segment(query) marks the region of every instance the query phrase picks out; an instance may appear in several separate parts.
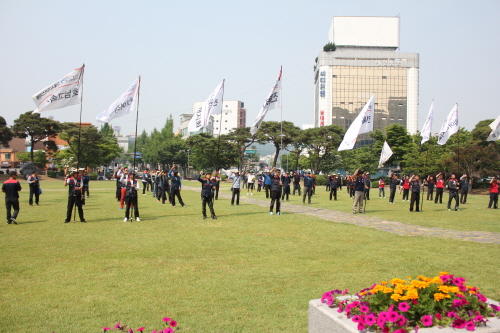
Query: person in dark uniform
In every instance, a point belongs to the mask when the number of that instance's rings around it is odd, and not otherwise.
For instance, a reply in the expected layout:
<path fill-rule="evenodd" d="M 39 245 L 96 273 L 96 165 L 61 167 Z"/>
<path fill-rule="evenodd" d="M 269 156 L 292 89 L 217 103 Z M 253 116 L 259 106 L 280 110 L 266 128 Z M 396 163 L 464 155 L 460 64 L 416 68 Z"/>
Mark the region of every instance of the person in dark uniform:
<path fill-rule="evenodd" d="M 280 203 L 282 187 L 281 175 L 281 171 L 274 168 L 271 171 L 271 176 L 270 195 L 271 199 L 270 208 L 270 215 L 273 215 L 273 210 L 275 202 L 276 202 L 276 215 L 281 215 L 280 208 Z M 272 172 L 275 171 L 274 173 Z"/>
<path fill-rule="evenodd" d="M 282 195 L 281 200 L 284 201 L 286 196 L 286 201 L 289 201 L 290 189 L 290 183 L 291 181 L 290 176 L 288 172 L 287 172 L 281 177 L 282 187 Z"/>
<path fill-rule="evenodd" d="M 90 177 L 85 169 L 81 169 L 82 171 L 83 189 L 82 195 L 83 199 L 83 203 L 85 206 L 85 194 L 88 199 L 89 197 L 89 189 Z"/>
<path fill-rule="evenodd" d="M 205 178 L 202 178 L 203 171 L 201 171 L 198 177 L 198 181 L 202 183 L 201 197 L 202 201 L 202 211 L 203 219 L 207 219 L 206 210 L 206 205 L 208 204 L 210 211 L 212 219 L 218 219 L 214 211 L 213 204 L 213 199 L 214 193 L 216 186 L 215 181 L 215 177 L 211 177 L 210 171 L 205 174 Z"/>
<path fill-rule="evenodd" d="M 28 176 L 27 181 L 29 185 L 30 190 L 29 203 L 30 206 L 33 206 L 33 196 L 35 196 L 35 201 L 36 205 L 39 205 L 39 193 L 40 189 L 38 173 L 37 171 L 34 171 L 32 175 Z"/>
<path fill-rule="evenodd" d="M 462 204 L 466 204 L 469 187 L 469 183 L 468 178 L 466 174 L 464 174 L 460 179 L 460 203 Z"/>
<path fill-rule="evenodd" d="M 444 181 L 443 177 L 441 173 L 439 173 L 436 177 L 436 190 L 435 203 L 438 203 L 438 199 L 439 199 L 439 203 L 442 204 L 442 201 L 444 189 Z"/>
<path fill-rule="evenodd" d="M 327 192 L 330 191 L 330 180 L 331 174 L 326 176 L 326 180 L 325 189 Z"/>
<path fill-rule="evenodd" d="M 460 183 L 458 179 L 457 181 L 455 174 L 452 174 L 451 177 L 448 182 L 447 186 L 449 190 L 449 192 L 448 211 L 452 210 L 451 209 L 451 203 L 454 198 L 455 200 L 455 211 L 459 211 L 459 205 L 458 192 L 460 188 Z"/>
<path fill-rule="evenodd" d="M 296 171 L 294 171 L 293 174 L 293 195 L 295 195 L 295 192 L 298 191 L 298 195 L 301 196 L 301 192 L 300 181 L 301 177 L 299 173 Z"/>
<path fill-rule="evenodd" d="M 161 181 L 160 179 L 161 187 L 161 198 L 162 204 L 165 204 L 166 201 L 171 201 L 171 189 L 168 175 L 163 172 L 162 171 Z"/>
<path fill-rule="evenodd" d="M 147 190 L 148 192 L 151 181 L 151 177 L 149 173 L 149 169 L 146 168 L 142 175 L 143 191 L 143 195 L 146 195 L 146 192 Z"/>
<path fill-rule="evenodd" d="M 170 170 L 169 169 L 168 177 L 170 178 L 171 184 L 170 189 L 171 187 L 171 203 L 174 208 L 176 207 L 175 197 L 177 196 L 178 200 L 182 207 L 186 207 L 182 199 L 181 194 L 181 190 L 182 186 L 181 179 L 178 172 L 174 172 L 175 166 L 172 166 Z"/>
<path fill-rule="evenodd" d="M 366 200 L 370 200 L 370 196 L 371 182 L 370 173 L 368 172 L 366 172 L 363 177 L 363 178 L 365 182 L 366 187 L 365 188 L 365 198 Z"/>
<path fill-rule="evenodd" d="M 119 173 L 120 173 L 122 169 L 121 168 L 116 170 L 115 171 L 113 177 L 114 178 L 116 179 L 116 194 L 115 198 L 116 198 L 118 202 L 120 202 L 121 194 L 121 185 Z"/>
<path fill-rule="evenodd" d="M 343 178 L 340 173 L 337 174 L 338 184 L 338 188 L 340 192 L 342 192 L 343 180 Z"/>
<path fill-rule="evenodd" d="M 130 207 L 133 206 L 135 219 L 138 223 L 140 221 L 138 205 L 138 192 L 140 189 L 140 184 L 136 179 L 136 172 L 132 171 L 127 179 L 123 179 L 122 182 L 125 186 L 126 191 L 125 198 L 125 217 L 123 222 L 128 222 L 130 215 Z"/>
<path fill-rule="evenodd" d="M 402 186 L 403 188 L 403 194 L 402 201 L 409 201 L 410 184 L 408 176 L 405 175 L 403 178 L 402 184 L 400 187 Z"/>
<path fill-rule="evenodd" d="M 428 200 L 432 201 L 434 192 L 435 182 L 434 177 L 430 176 L 428 176 L 427 181 L 428 182 L 424 185 L 427 186 L 427 200 Z"/>
<path fill-rule="evenodd" d="M 329 177 L 330 189 L 330 194 L 329 198 L 331 202 L 332 198 L 333 197 L 336 202 L 337 200 L 337 190 L 339 186 L 339 181 L 338 177 L 334 174 L 333 174 Z"/>
<path fill-rule="evenodd" d="M 12 224 L 10 223 L 18 224 L 16 220 L 19 213 L 20 208 L 19 203 L 19 194 L 18 192 L 22 190 L 20 183 L 17 180 L 17 171 L 10 171 L 9 173 L 10 179 L 4 182 L 2 186 L 2 190 L 5 194 L 5 200 L 6 212 L 7 224 Z M 11 209 L 13 209 L 13 214 L 11 214 Z"/>
<path fill-rule="evenodd" d="M 84 215 L 82 205 L 82 178 L 79 176 L 77 171 L 74 168 L 71 176 L 66 176 L 64 186 L 69 186 L 68 195 L 67 215 L 66 219 L 63 223 L 70 223 L 73 207 L 75 204 L 80 218 L 80 222 L 85 223 Z"/>
<path fill-rule="evenodd" d="M 358 168 L 354 173 L 352 177 L 354 180 L 354 187 L 355 191 L 353 205 L 353 213 L 356 214 L 358 210 L 358 212 L 364 214 L 365 212 L 363 209 L 364 197 L 366 190 L 367 187 L 365 179 L 363 176 L 363 172 Z"/>
<path fill-rule="evenodd" d="M 419 175 L 413 175 L 409 180 L 410 188 L 411 192 L 410 203 L 410 209 L 409 207 L 410 212 L 413 212 L 414 206 L 415 203 L 416 205 L 416 212 L 420 212 L 420 194 L 421 186 L 423 185 L 420 180 Z"/>
<path fill-rule="evenodd" d="M 311 204 L 311 200 L 314 183 L 314 181 L 312 177 L 311 172 L 306 173 L 308 174 L 303 175 L 304 183 L 303 200 L 303 204 L 305 204 L 305 201 L 307 195 L 308 200 L 308 204 Z"/>
<path fill-rule="evenodd" d="M 222 179 L 218 171 L 215 171 L 214 175 L 215 189 L 215 200 L 218 200 L 218 196 L 220 187 L 220 183 Z"/>
<path fill-rule="evenodd" d="M 389 203 L 394 203 L 394 200 L 397 189 L 397 184 L 398 186 L 399 182 L 398 178 L 396 174 L 393 174 L 390 180 L 390 181 L 389 185 L 390 189 Z"/>

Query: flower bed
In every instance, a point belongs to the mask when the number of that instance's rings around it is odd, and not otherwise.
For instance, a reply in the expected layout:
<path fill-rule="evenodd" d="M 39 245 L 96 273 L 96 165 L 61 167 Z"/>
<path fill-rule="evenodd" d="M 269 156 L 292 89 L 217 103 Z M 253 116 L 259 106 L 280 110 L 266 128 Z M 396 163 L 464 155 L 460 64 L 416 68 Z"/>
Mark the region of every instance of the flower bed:
<path fill-rule="evenodd" d="M 488 332 L 492 326 L 498 325 L 495 332 L 500 332 L 500 307 L 498 303 L 489 300 L 480 293 L 478 288 L 467 286 L 465 278 L 457 277 L 442 271 L 439 276 L 432 278 L 420 276 L 412 280 L 393 279 L 389 282 L 382 282 L 362 290 L 353 297 L 348 296 L 348 291 L 333 290 L 325 293 L 321 300 L 310 301 L 310 311 L 317 309 L 322 313 L 318 318 L 331 317 L 335 322 L 335 326 L 341 327 L 350 332 L 369 330 L 386 333 L 404 333 L 430 327 L 442 328 L 465 329 L 473 331 L 479 328 L 485 328 Z M 311 323 L 311 311 L 310 313 L 310 332 L 330 332 L 339 330 L 331 328 L 328 330 L 316 329 L 314 323 Z"/>

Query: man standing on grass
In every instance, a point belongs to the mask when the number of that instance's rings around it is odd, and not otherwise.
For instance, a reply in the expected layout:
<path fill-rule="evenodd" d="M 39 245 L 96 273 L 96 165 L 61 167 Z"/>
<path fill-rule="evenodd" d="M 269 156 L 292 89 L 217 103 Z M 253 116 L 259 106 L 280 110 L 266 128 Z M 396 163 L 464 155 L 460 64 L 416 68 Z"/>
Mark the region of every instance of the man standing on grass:
<path fill-rule="evenodd" d="M 490 182 L 490 199 L 488 207 L 488 209 L 491 209 L 492 203 L 494 209 L 498 209 L 498 198 L 499 186 L 498 179 L 497 177 L 493 177 L 493 178 Z"/>
<path fill-rule="evenodd" d="M 353 213 L 356 214 L 358 210 L 358 212 L 364 214 L 363 206 L 365 191 L 367 188 L 366 182 L 364 178 L 363 177 L 363 172 L 360 171 L 360 168 L 358 168 L 353 175 L 354 183 L 354 191 Z"/>
<path fill-rule="evenodd" d="M 182 199 L 181 194 L 182 183 L 181 182 L 181 178 L 178 172 L 174 172 L 175 166 L 176 165 L 172 166 L 168 173 L 168 177 L 170 178 L 171 182 L 171 203 L 174 208 L 176 207 L 175 196 L 178 200 L 182 207 L 186 207 Z"/>
<path fill-rule="evenodd" d="M 20 209 L 19 206 L 19 194 L 18 192 L 22 190 L 20 183 L 17 180 L 17 171 L 9 171 L 10 179 L 4 182 L 2 186 L 2 190 L 5 194 L 5 201 L 7 217 L 7 225 L 12 223 L 17 224 L 16 220 Z M 11 216 L 11 208 L 13 208 L 13 213 Z"/>
<path fill-rule="evenodd" d="M 293 195 L 295 195 L 296 190 L 298 191 L 298 195 L 301 196 L 301 192 L 300 181 L 301 177 L 299 173 L 296 171 L 294 171 L 293 174 Z"/>
<path fill-rule="evenodd" d="M 247 195 L 253 195 L 253 192 L 255 180 L 255 176 L 253 170 L 250 170 L 250 171 L 247 177 Z"/>
<path fill-rule="evenodd" d="M 85 223 L 86 221 L 84 217 L 82 205 L 82 180 L 79 176 L 77 171 L 73 168 L 72 175 L 65 178 L 64 186 L 69 186 L 68 196 L 67 215 L 66 219 L 63 223 L 68 223 L 70 222 L 73 209 L 74 205 L 77 207 L 80 219 L 80 223 L 81 222 Z"/>
<path fill-rule="evenodd" d="M 443 176 L 440 172 L 436 177 L 436 190 L 435 203 L 438 203 L 438 197 L 439 199 L 439 203 L 442 204 L 443 193 L 444 189 L 444 181 Z"/>
<path fill-rule="evenodd" d="M 397 189 L 397 186 L 399 182 L 398 178 L 396 174 L 393 174 L 390 180 L 389 187 L 390 185 L 390 192 L 389 203 L 394 203 L 394 200 Z"/>
<path fill-rule="evenodd" d="M 40 189 L 38 173 L 37 171 L 34 171 L 32 175 L 28 176 L 27 182 L 29 185 L 30 190 L 29 203 L 30 206 L 33 206 L 33 196 L 35 196 L 35 201 L 36 205 L 39 205 L 39 193 Z"/>
<path fill-rule="evenodd" d="M 218 171 L 215 171 L 214 175 L 215 189 L 215 200 L 218 200 L 218 196 L 220 187 L 220 183 L 222 179 Z"/>
<path fill-rule="evenodd" d="M 281 215 L 280 208 L 280 203 L 282 187 L 281 171 L 278 169 L 277 171 L 275 167 L 271 170 L 271 176 L 270 195 L 271 199 L 270 210 L 270 215 L 273 215 L 273 210 L 275 202 L 276 202 L 276 215 Z M 275 171 L 274 173 L 272 172 Z"/>
<path fill-rule="evenodd" d="M 284 201 L 286 197 L 286 201 L 289 201 L 290 187 L 290 182 L 291 182 L 289 173 L 287 171 L 282 177 L 281 181 L 282 183 L 282 195 L 281 200 Z"/>
<path fill-rule="evenodd" d="M 122 180 L 122 182 L 125 186 L 126 191 L 125 200 L 125 217 L 123 222 L 128 222 L 130 215 L 130 206 L 133 206 L 134 212 L 134 216 L 137 222 L 140 221 L 138 205 L 138 192 L 140 188 L 139 182 L 135 179 L 136 177 L 136 172 L 132 171 L 127 179 Z"/>
<path fill-rule="evenodd" d="M 420 181 L 419 176 L 420 175 L 414 175 L 410 178 L 409 182 L 411 191 L 410 208 L 409 207 L 410 212 L 413 212 L 414 204 L 416 204 L 416 212 L 420 212 L 420 190 L 423 185 Z"/>
<path fill-rule="evenodd" d="M 465 174 L 460 178 L 460 203 L 462 204 L 466 204 L 469 186 L 468 176 Z"/>
<path fill-rule="evenodd" d="M 308 204 L 311 204 L 311 200 L 314 183 L 314 180 L 312 176 L 311 172 L 309 172 L 303 176 L 304 182 L 303 200 L 303 204 L 305 204 L 306 195 L 308 198 Z"/>
<path fill-rule="evenodd" d="M 198 177 L 198 181 L 202 183 L 201 197 L 202 201 L 202 211 L 203 219 L 207 219 L 206 210 L 206 205 L 208 204 L 212 219 L 217 219 L 217 216 L 215 214 L 213 206 L 213 195 L 216 187 L 215 182 L 215 178 L 212 178 L 210 172 L 206 173 L 204 178 L 202 178 L 203 171 L 201 171 Z"/>
<path fill-rule="evenodd" d="M 145 169 L 145 170 L 142 175 L 143 191 L 143 195 L 146 195 L 146 191 L 148 190 L 151 179 L 149 172 L 149 169 Z"/>
<path fill-rule="evenodd" d="M 232 184 L 231 191 L 232 192 L 231 205 L 234 205 L 235 199 L 236 196 L 236 205 L 239 205 L 240 194 L 241 178 L 239 173 L 238 171 L 234 173 L 228 178 L 232 180 Z"/>
<path fill-rule="evenodd" d="M 330 176 L 329 175 L 330 189 L 330 194 L 329 198 L 331 202 L 332 198 L 333 197 L 336 202 L 337 200 L 337 192 L 339 181 L 338 177 L 334 174 Z"/>
<path fill-rule="evenodd" d="M 448 207 L 448 211 L 450 211 L 451 207 L 451 203 L 454 198 L 455 200 L 455 211 L 459 211 L 459 205 L 458 192 L 460 187 L 460 183 L 456 178 L 455 174 L 452 174 L 450 179 L 448 182 L 449 196 Z"/>

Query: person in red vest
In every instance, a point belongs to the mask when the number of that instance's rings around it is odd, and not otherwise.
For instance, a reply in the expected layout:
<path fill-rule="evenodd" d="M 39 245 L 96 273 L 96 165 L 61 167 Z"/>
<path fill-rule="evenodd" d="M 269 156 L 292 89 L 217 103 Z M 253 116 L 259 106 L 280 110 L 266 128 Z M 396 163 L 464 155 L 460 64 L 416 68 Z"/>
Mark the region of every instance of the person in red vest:
<path fill-rule="evenodd" d="M 493 206 L 494 209 L 498 209 L 498 194 L 499 186 L 498 179 L 497 177 L 493 177 L 493 178 L 490 182 L 490 199 L 488 207 L 488 209 L 491 209 L 492 203 L 494 204 Z"/>
<path fill-rule="evenodd" d="M 403 196 L 402 200 L 405 201 L 409 201 L 409 194 L 410 186 L 410 182 L 408 178 L 408 176 L 404 176 L 403 183 L 402 182 L 403 192 Z"/>
<path fill-rule="evenodd" d="M 443 177 L 441 173 L 439 173 L 436 177 L 436 190 L 435 203 L 438 203 L 438 199 L 439 199 L 439 203 L 442 204 L 442 200 L 444 188 L 444 182 L 445 184 Z"/>
<path fill-rule="evenodd" d="M 7 224 L 12 224 L 10 223 L 18 224 L 16 220 L 19 212 L 19 194 L 18 192 L 22 190 L 20 183 L 17 180 L 17 171 L 9 171 L 10 179 L 4 182 L 2 186 L 2 190 L 5 194 L 5 200 L 7 220 Z M 11 216 L 11 207 L 14 211 Z"/>

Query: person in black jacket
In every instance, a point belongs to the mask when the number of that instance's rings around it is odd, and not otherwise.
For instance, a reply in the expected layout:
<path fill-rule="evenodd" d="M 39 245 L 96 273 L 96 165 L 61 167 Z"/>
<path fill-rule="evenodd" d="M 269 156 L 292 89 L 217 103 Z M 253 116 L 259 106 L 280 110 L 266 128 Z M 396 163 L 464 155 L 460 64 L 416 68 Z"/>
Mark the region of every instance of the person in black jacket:
<path fill-rule="evenodd" d="M 202 183 L 201 197 L 202 201 L 202 211 L 203 219 L 207 219 L 206 210 L 206 205 L 208 204 L 210 211 L 212 219 L 218 219 L 214 212 L 213 203 L 214 192 L 216 188 L 215 177 L 213 179 L 210 172 L 205 173 L 205 178 L 202 178 L 203 171 L 201 171 L 197 180 Z"/>
<path fill-rule="evenodd" d="M 400 183 L 396 174 L 393 174 L 391 179 L 390 180 L 390 192 L 389 203 L 394 203 L 394 199 L 397 189 L 397 185 Z"/>
<path fill-rule="evenodd" d="M 81 222 L 85 223 L 84 215 L 82 205 L 82 186 L 83 188 L 82 178 L 78 174 L 77 170 L 73 170 L 72 175 L 65 178 L 64 186 L 69 186 L 68 197 L 67 215 L 66 219 L 63 223 L 69 223 L 71 219 L 72 211 L 75 204 L 77 207 L 80 219 L 80 223 Z"/>
<path fill-rule="evenodd" d="M 38 173 L 37 171 L 34 171 L 32 175 L 28 176 L 27 181 L 29 185 L 30 190 L 29 199 L 29 205 L 33 207 L 33 194 L 35 197 L 35 201 L 36 205 L 39 205 L 39 193 L 40 189 Z"/>
<path fill-rule="evenodd" d="M 468 178 L 466 174 L 464 174 L 460 179 L 460 203 L 462 204 L 466 204 L 469 187 L 469 183 Z"/>
<path fill-rule="evenodd" d="M 176 207 L 175 198 L 177 195 L 178 200 L 182 207 L 186 207 L 182 199 L 181 194 L 182 185 L 181 181 L 181 177 L 180 177 L 178 172 L 174 172 L 175 166 L 172 166 L 170 170 L 169 169 L 168 177 L 170 178 L 171 182 L 171 187 L 170 185 L 171 193 L 171 203 L 173 207 Z"/>
<path fill-rule="evenodd" d="M 289 201 L 290 189 L 290 183 L 291 181 L 290 176 L 288 172 L 286 172 L 281 178 L 282 186 L 283 184 L 281 200 L 285 200 L 285 195 L 286 197 L 286 201 Z"/>
<path fill-rule="evenodd" d="M 19 206 L 19 194 L 18 192 L 22 190 L 20 183 L 17 180 L 17 171 L 10 171 L 9 173 L 10 179 L 4 182 L 2 186 L 2 190 L 5 194 L 6 215 L 7 219 L 7 224 L 12 224 L 10 223 L 18 224 L 16 220 L 20 209 Z M 11 214 L 11 209 L 13 209 L 13 214 Z"/>
<path fill-rule="evenodd" d="M 270 180 L 271 178 L 270 193 L 271 200 L 270 209 L 270 215 L 273 215 L 273 208 L 276 201 L 276 215 L 281 215 L 280 208 L 280 203 L 282 187 L 281 174 L 280 170 L 276 170 L 274 166 L 271 171 Z M 274 173 L 272 172 L 275 171 Z"/>
<path fill-rule="evenodd" d="M 333 174 L 329 177 L 330 189 L 330 201 L 332 200 L 332 196 L 336 202 L 337 199 L 337 190 L 339 186 L 339 181 L 340 181 L 336 175 L 334 174 Z"/>
<path fill-rule="evenodd" d="M 409 210 L 413 213 L 414 205 L 415 203 L 416 205 L 416 212 L 420 212 L 420 194 L 421 186 L 424 186 L 423 185 L 420 181 L 419 175 L 413 175 L 409 180 L 411 193 L 410 206 Z"/>
<path fill-rule="evenodd" d="M 447 185 L 449 192 L 448 211 L 452 210 L 451 209 L 451 203 L 454 198 L 455 200 L 455 211 L 459 211 L 459 205 L 458 192 L 460 188 L 460 184 L 459 180 L 456 179 L 456 175 L 452 174 L 450 179 L 448 181 Z"/>
<path fill-rule="evenodd" d="M 295 192 L 298 191 L 298 195 L 301 196 L 301 192 L 300 181 L 301 177 L 299 173 L 296 171 L 294 171 L 293 174 L 293 195 L 295 195 Z"/>
<path fill-rule="evenodd" d="M 136 180 L 136 172 L 132 171 L 127 179 L 122 179 L 122 183 L 124 184 L 126 190 L 125 199 L 125 217 L 123 222 L 128 222 L 130 214 L 130 206 L 133 206 L 134 212 L 134 217 L 138 223 L 140 221 L 138 205 L 138 192 L 140 189 L 140 182 Z"/>
<path fill-rule="evenodd" d="M 305 201 L 307 195 L 308 200 L 308 204 L 312 204 L 311 203 L 312 192 L 314 184 L 314 180 L 312 176 L 311 172 L 306 173 L 308 174 L 303 175 L 304 183 L 303 200 L 303 204 L 305 204 Z"/>

